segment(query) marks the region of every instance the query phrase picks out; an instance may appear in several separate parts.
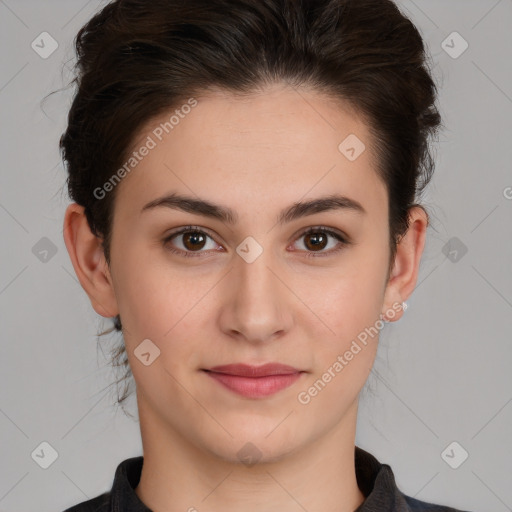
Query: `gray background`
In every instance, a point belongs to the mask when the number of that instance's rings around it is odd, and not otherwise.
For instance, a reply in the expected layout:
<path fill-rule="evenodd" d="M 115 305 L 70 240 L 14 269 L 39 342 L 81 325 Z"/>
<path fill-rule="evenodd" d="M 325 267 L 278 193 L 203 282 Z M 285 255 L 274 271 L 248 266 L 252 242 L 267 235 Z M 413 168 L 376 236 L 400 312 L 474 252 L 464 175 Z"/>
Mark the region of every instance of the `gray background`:
<path fill-rule="evenodd" d="M 512 0 L 403 0 L 398 3 L 421 31 L 432 53 L 435 76 L 440 88 L 440 109 L 446 127 L 436 147 L 437 170 L 424 201 L 433 216 L 417 285 L 402 321 L 387 325 L 381 335 L 378 357 L 368 384 L 360 405 L 357 444 L 392 466 L 400 490 L 414 497 L 473 511 L 512 511 L 512 376 L 511 368 L 512 286 L 512 169 L 512 68 Z M 96 315 L 75 276 L 62 237 L 63 214 L 69 201 L 64 186 L 65 175 L 58 151 L 58 140 L 65 127 L 72 89 L 56 93 L 41 106 L 42 97 L 67 85 L 71 76 L 64 64 L 73 62 L 72 40 L 78 30 L 105 1 L 26 1 L 0 0 L 1 58 L 0 95 L 1 126 L 0 219 L 2 232 L 0 276 L 1 353 L 0 362 L 0 511 L 58 511 L 110 489 L 117 464 L 125 458 L 141 454 L 139 424 L 112 406 L 116 395 L 108 357 L 109 338 L 103 337 L 104 351 L 97 351 L 96 332 L 110 324 Z M 58 42 L 57 51 L 43 59 L 30 45 L 45 30 Z M 44 470 L 30 455 L 47 441 L 59 455 L 53 464 Z M 447 52 L 460 53 L 462 41 L 452 34 L 456 30 L 470 46 L 456 58 Z M 444 460 L 459 463 L 464 449 L 469 457 L 455 470 Z M 442 455 L 453 441 L 458 443 L 449 458 Z M 136 414 L 135 400 L 128 407 Z M 41 249 L 54 248 L 46 255 Z"/>

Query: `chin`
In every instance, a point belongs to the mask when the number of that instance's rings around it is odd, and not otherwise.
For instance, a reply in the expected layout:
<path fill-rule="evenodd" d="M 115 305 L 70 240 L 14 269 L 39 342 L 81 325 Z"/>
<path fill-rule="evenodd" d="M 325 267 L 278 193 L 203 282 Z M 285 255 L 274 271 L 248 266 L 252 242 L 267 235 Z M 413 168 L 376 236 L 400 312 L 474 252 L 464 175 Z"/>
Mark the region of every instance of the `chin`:
<path fill-rule="evenodd" d="M 273 427 L 268 429 L 265 422 L 264 434 L 258 429 L 237 430 L 227 429 L 233 436 L 232 438 L 228 435 L 224 436 L 215 446 L 208 445 L 204 447 L 216 457 L 231 464 L 240 464 L 248 466 L 265 463 L 269 464 L 280 461 L 300 448 L 300 441 L 298 441 L 286 431 L 278 432 L 278 429 L 272 431 L 279 423 L 281 420 L 272 422 Z M 210 437 L 206 442 L 211 441 Z"/>

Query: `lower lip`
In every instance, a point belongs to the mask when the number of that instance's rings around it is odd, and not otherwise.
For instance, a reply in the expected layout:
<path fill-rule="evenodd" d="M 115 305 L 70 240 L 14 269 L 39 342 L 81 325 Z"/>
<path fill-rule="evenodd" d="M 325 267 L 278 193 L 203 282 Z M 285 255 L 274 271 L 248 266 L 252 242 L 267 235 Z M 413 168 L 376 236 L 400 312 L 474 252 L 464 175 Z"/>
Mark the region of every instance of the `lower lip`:
<path fill-rule="evenodd" d="M 227 388 L 236 393 L 245 397 L 252 398 L 260 398 L 269 396 L 292 385 L 295 381 L 299 379 L 303 372 L 284 375 L 274 375 L 262 377 L 246 377 L 208 371 L 205 371 L 205 373 Z"/>

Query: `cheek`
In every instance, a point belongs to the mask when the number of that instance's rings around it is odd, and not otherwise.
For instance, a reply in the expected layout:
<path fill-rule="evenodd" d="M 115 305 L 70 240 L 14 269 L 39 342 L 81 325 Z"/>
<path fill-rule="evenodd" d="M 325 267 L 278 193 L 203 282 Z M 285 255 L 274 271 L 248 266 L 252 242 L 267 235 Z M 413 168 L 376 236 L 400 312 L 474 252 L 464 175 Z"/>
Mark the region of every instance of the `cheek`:
<path fill-rule="evenodd" d="M 333 300 L 330 306 L 331 310 L 329 327 L 333 331 L 326 336 L 319 339 L 315 349 L 317 364 L 316 371 L 318 375 L 325 375 L 325 382 L 336 382 L 330 388 L 336 388 L 341 381 L 345 381 L 344 387 L 357 389 L 363 385 L 370 370 L 376 353 L 380 331 L 384 325 L 380 318 L 380 309 L 379 302 L 373 298 L 378 292 L 361 284 L 352 288 L 348 287 Z"/>
<path fill-rule="evenodd" d="M 159 350 L 158 363 L 161 370 L 165 369 L 173 375 L 183 373 L 184 369 L 196 365 L 197 349 L 194 341 L 201 338 L 196 334 L 206 327 L 202 324 L 205 320 L 203 299 L 213 284 L 212 280 L 196 279 L 168 264 L 163 266 L 162 261 L 152 261 L 137 257 L 135 250 L 133 255 L 127 255 L 118 268 L 118 277 L 119 285 L 116 289 L 116 294 L 119 298 L 118 303 L 123 325 L 126 329 L 125 336 L 126 348 L 133 353 L 145 339 L 149 339 Z"/>
<path fill-rule="evenodd" d="M 307 410 L 327 411 L 333 421 L 339 418 L 350 404 L 354 401 L 364 385 L 371 371 L 377 351 L 379 335 L 383 325 L 374 306 L 364 295 L 349 294 L 339 297 L 339 306 L 333 314 L 330 326 L 335 333 L 324 337 L 316 337 L 315 350 L 315 362 L 312 374 L 301 388 L 302 395 L 297 397 L 299 404 L 315 404 L 310 408 L 306 406 Z"/>
<path fill-rule="evenodd" d="M 359 331 L 374 324 L 380 315 L 384 296 L 384 290 L 382 284 L 385 277 L 385 269 L 383 264 L 358 255 L 339 268 L 334 270 L 330 274 L 318 282 L 318 286 L 313 287 L 314 293 L 304 291 L 309 298 L 307 302 L 310 307 L 324 322 L 329 329 L 325 329 L 327 336 L 333 340 L 346 340 L 357 335 Z"/>
<path fill-rule="evenodd" d="M 129 244 L 119 243 L 116 249 L 115 271 L 115 292 L 123 325 L 129 332 L 143 338 L 160 338 L 175 324 L 183 306 L 183 288 L 178 280 L 177 272 L 166 262 L 157 249 L 148 250 L 147 246 L 131 239 Z M 154 257 L 159 254 L 159 258 Z"/>
<path fill-rule="evenodd" d="M 335 271 L 329 279 L 322 281 L 322 286 L 317 289 L 311 299 L 310 307 L 323 321 L 328 328 L 322 329 L 325 334 L 319 337 L 318 333 L 312 335 L 317 341 L 315 348 L 315 378 L 321 378 L 320 386 L 328 382 L 325 387 L 332 391 L 322 392 L 326 403 L 332 398 L 331 394 L 341 393 L 353 398 L 364 384 L 373 364 L 376 353 L 380 331 L 384 325 L 380 318 L 384 291 L 382 285 L 385 275 L 387 260 L 375 258 L 374 254 L 378 248 L 362 250 L 349 259 L 343 267 Z"/>

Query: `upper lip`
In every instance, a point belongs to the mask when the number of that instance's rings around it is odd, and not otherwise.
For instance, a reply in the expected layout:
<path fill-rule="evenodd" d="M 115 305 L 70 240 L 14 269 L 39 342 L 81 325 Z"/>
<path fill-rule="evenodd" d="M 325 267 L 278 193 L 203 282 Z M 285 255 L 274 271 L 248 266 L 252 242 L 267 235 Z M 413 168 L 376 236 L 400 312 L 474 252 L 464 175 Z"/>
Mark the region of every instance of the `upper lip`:
<path fill-rule="evenodd" d="M 244 364 L 232 364 L 216 366 L 205 370 L 218 373 L 222 373 L 239 376 L 250 377 L 259 377 L 273 375 L 286 375 L 300 373 L 301 370 L 290 366 L 277 363 L 269 363 L 259 366 L 255 366 Z"/>

